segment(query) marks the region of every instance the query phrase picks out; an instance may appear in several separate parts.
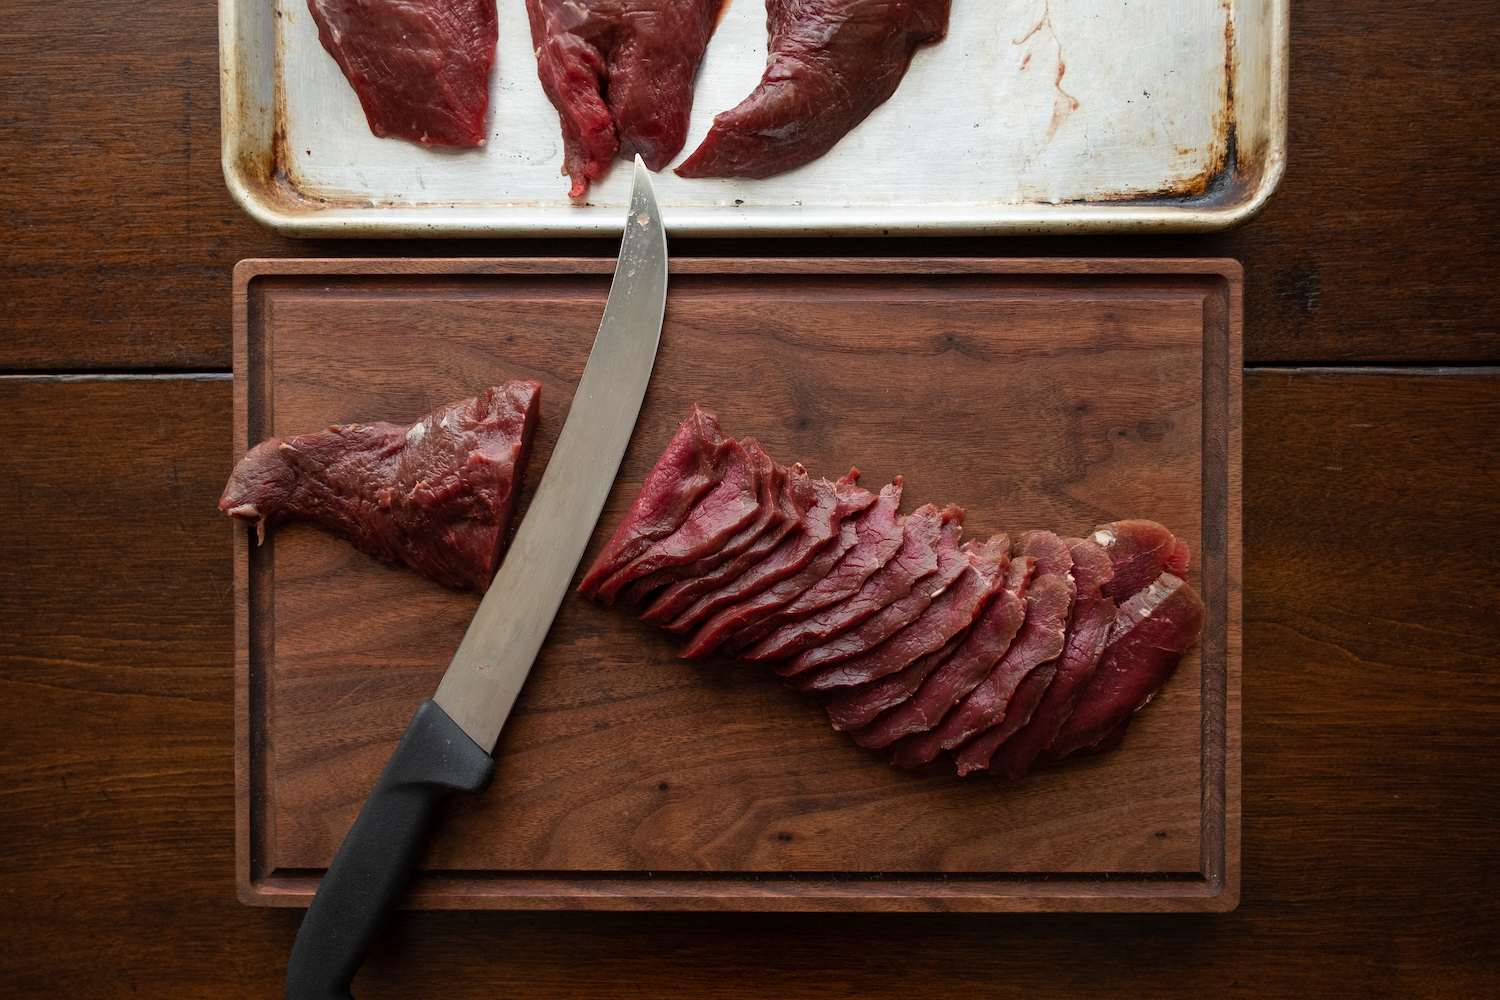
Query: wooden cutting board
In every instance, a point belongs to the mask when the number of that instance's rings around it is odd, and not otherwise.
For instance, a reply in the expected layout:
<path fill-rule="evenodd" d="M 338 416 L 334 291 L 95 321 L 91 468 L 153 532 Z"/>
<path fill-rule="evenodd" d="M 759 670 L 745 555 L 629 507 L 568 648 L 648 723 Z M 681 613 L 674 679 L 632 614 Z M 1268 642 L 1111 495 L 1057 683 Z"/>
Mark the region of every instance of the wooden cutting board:
<path fill-rule="evenodd" d="M 716 411 L 727 434 L 757 437 L 773 457 L 831 479 L 857 466 L 868 489 L 905 476 L 904 512 L 928 501 L 966 507 L 965 538 L 1043 527 L 1072 536 L 1121 517 L 1158 519 L 1192 547 L 1190 581 L 1208 605 L 1204 637 L 1115 750 L 1037 769 L 1020 781 L 957 775 L 949 761 L 904 771 L 832 730 L 818 701 L 789 692 L 763 664 L 679 659 L 675 636 L 569 594 L 496 749 L 497 778 L 486 794 L 447 803 L 407 900 L 417 907 L 822 910 L 1230 910 L 1239 887 L 1241 270 L 1227 260 L 675 259 L 660 352 L 631 446 L 579 572 L 603 545 L 692 402 Z M 431 695 L 478 602 L 301 525 L 280 528 L 262 546 L 236 521 L 237 886 L 245 903 L 304 906 L 420 700 Z M 613 259 L 360 260 L 244 260 L 235 271 L 235 458 L 259 439 L 378 419 L 402 422 L 511 378 L 542 383 L 542 419 L 519 516 L 554 446 L 601 316 Z"/>

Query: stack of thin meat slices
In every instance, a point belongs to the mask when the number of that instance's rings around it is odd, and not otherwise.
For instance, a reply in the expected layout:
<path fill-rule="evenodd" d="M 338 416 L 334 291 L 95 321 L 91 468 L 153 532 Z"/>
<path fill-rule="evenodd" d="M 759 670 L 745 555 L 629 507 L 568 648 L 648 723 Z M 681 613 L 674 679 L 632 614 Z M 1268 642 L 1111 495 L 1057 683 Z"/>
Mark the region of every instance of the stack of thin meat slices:
<path fill-rule="evenodd" d="M 887 748 L 893 764 L 922 766 L 946 750 L 962 775 L 981 769 L 1019 778 L 1035 763 L 1117 745 L 1134 713 L 1151 700 L 1201 634 L 1205 606 L 1186 581 L 1188 547 L 1155 521 L 1127 520 L 1098 527 L 1088 538 L 1063 538 L 1043 529 L 962 542 L 963 508 L 927 504 L 900 515 L 901 478 L 873 494 L 857 485 L 857 469 L 837 481 L 813 480 L 802 466 L 781 467 L 751 437 L 738 442 L 722 433 L 715 415 L 695 405 L 648 477 L 626 516 L 581 582 L 579 592 L 603 604 L 643 605 L 642 618 L 686 637 L 681 656 L 700 659 L 716 652 L 767 662 L 793 689 L 823 696 L 833 725 L 867 748 Z"/>

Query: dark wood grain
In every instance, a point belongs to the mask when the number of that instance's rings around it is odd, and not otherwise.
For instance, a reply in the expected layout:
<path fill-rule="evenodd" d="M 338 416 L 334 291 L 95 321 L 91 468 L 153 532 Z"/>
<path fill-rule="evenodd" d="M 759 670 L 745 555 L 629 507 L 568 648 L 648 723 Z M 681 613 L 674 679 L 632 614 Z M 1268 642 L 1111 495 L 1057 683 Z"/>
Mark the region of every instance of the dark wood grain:
<path fill-rule="evenodd" d="M 1491 889 L 1497 879 L 1495 682 L 1500 636 L 1494 600 L 1496 372 L 1430 368 L 1408 372 L 1267 370 L 1246 373 L 1245 877 L 1240 908 L 1222 916 L 400 913 L 357 983 L 361 996 L 547 997 L 1086 996 L 1482 997 L 1500 994 L 1500 926 Z M 211 508 L 230 460 L 229 382 L 0 382 L 7 443 L 0 465 L 0 993 L 29 997 L 276 997 L 300 911 L 242 907 L 233 890 L 231 532 Z M 1500 361 L 1493 256 L 1500 229 L 1500 6 L 1475 0 L 1292 3 L 1289 163 L 1282 185 L 1260 217 L 1226 234 L 1098 238 L 674 242 L 676 256 L 1233 256 L 1245 265 L 1246 358 L 1252 365 L 1494 364 Z M 262 231 L 231 202 L 220 177 L 215 4 L 12 0 L 0 47 L 0 372 L 229 372 L 231 266 L 249 256 L 611 256 L 606 241 L 302 242 Z"/>
<path fill-rule="evenodd" d="M 696 240 L 673 243 L 676 255 L 1190 256 L 1235 258 L 1246 264 L 1246 358 L 1251 363 L 1419 363 L 1494 361 L 1500 354 L 1493 302 L 1492 257 L 1500 232 L 1500 7 L 1475 0 L 1350 4 L 1322 0 L 1292 4 L 1288 168 L 1263 214 L 1237 230 L 1209 235 L 968 239 Z M 229 369 L 230 338 L 227 296 L 233 262 L 251 256 L 392 256 L 611 255 L 609 241 L 299 241 L 277 236 L 249 220 L 230 199 L 220 174 L 216 6 L 185 0 L 122 15 L 118 0 L 53 5 L 17 0 L 0 46 L 0 157 L 6 236 L 0 254 L 7 337 L 0 341 L 0 370 Z"/>
<path fill-rule="evenodd" d="M 1239 268 L 1230 261 L 759 260 L 679 261 L 671 278 L 662 343 L 635 436 L 584 562 L 602 546 L 690 405 L 711 405 L 732 435 L 752 434 L 773 454 L 831 478 L 857 465 L 871 489 L 904 475 L 906 510 L 934 500 L 966 507 L 965 538 L 1043 526 L 1074 536 L 1121 517 L 1149 517 L 1171 526 L 1197 558 L 1189 576 L 1210 606 L 1203 643 L 1133 727 L 1126 752 L 1086 757 L 1018 783 L 956 778 L 948 761 L 905 773 L 833 733 L 817 704 L 788 693 L 762 665 L 679 661 L 673 637 L 573 595 L 566 600 L 497 748 L 497 781 L 479 801 L 450 809 L 412 893 L 418 905 L 505 907 L 1232 909 L 1238 880 Z M 306 902 L 313 872 L 327 865 L 417 702 L 431 692 L 477 603 L 310 530 L 282 530 L 253 552 L 243 529 L 237 549 L 241 890 L 247 902 Z M 403 422 L 476 387 L 521 377 L 542 382 L 542 414 L 531 474 L 545 467 L 602 312 L 610 261 L 571 260 L 249 261 L 236 271 L 238 445 L 380 415 Z"/>
<path fill-rule="evenodd" d="M 1204 989 L 1255 996 L 1486 996 L 1500 984 L 1500 927 L 1489 898 L 1494 872 L 1499 632 L 1494 626 L 1500 507 L 1492 426 L 1500 416 L 1500 373 L 1252 371 L 1246 379 L 1246 589 L 1243 897 L 1237 911 L 1214 915 L 795 915 L 402 912 L 356 983 L 364 997 L 416 995 L 570 997 L 648 992 L 663 997 L 905 996 L 909 995 L 1200 996 Z M 3 771 L 6 894 L 0 912 L 6 978 L 21 996 L 275 996 L 300 911 L 245 908 L 234 899 L 229 525 L 212 508 L 230 460 L 227 381 L 67 382 L 0 380 L 0 419 L 27 428 L 32 443 L 10 453 L 0 494 Z M 77 412 L 138 431 L 138 447 L 124 475 L 114 435 L 68 428 Z M 112 580 L 88 615 L 78 609 L 98 582 Z M 80 534 L 126 542 L 121 558 Z"/>

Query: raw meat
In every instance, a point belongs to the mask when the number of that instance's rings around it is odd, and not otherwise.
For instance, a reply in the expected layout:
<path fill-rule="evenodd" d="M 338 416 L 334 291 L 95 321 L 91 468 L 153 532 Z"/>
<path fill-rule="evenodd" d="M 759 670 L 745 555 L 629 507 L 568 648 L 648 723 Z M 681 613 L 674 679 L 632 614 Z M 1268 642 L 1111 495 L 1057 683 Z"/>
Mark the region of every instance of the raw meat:
<path fill-rule="evenodd" d="M 972 762 L 988 758 L 988 767 L 1013 779 L 1023 776 L 1036 756 L 1049 746 L 1061 726 L 1071 714 L 1093 676 L 1116 616 L 1115 602 L 1101 592 L 1115 574 L 1107 552 L 1091 539 L 1070 539 L 1069 548 L 1077 594 L 1062 656 L 1058 659 L 1056 673 L 1026 725 L 1010 736 L 1000 726 L 978 736 L 963 748 L 960 771 L 964 760 Z M 993 758 L 984 757 L 987 746 Z"/>
<path fill-rule="evenodd" d="M 799 688 L 806 690 L 826 690 L 865 684 L 904 669 L 920 657 L 942 647 L 949 639 L 968 628 L 997 588 L 1003 585 L 1003 574 L 1009 563 L 1010 538 L 1002 534 L 982 543 L 969 543 L 956 553 L 940 549 L 938 571 L 914 587 L 931 603 L 905 626 L 866 652 L 817 671 L 813 676 L 800 679 Z M 958 572 L 948 576 L 955 565 Z"/>
<path fill-rule="evenodd" d="M 1170 572 L 1163 572 L 1151 585 L 1120 604 L 1116 622 L 1093 679 L 1075 709 L 1043 756 L 1052 761 L 1080 748 L 1098 743 L 1149 702 L 1172 675 L 1183 654 L 1196 643 L 1201 634 L 1205 608 L 1188 583 Z"/>
<path fill-rule="evenodd" d="M 916 620 L 968 566 L 968 556 L 959 546 L 964 510 L 950 505 L 944 515 L 944 523 L 936 550 L 937 566 L 934 572 L 917 579 L 906 596 L 883 607 L 858 624 L 848 628 L 819 645 L 800 654 L 778 669 L 778 673 L 796 678 L 788 682 L 793 688 L 804 691 L 824 690 L 851 685 L 870 678 L 857 675 L 851 678 L 840 669 L 832 669 L 875 648 Z"/>
<path fill-rule="evenodd" d="M 871 748 L 885 747 L 904 736 L 926 732 L 939 723 L 947 712 L 987 676 L 1009 649 L 1025 620 L 1027 608 L 1026 598 L 1035 564 L 1034 557 L 1014 557 L 1008 570 L 1004 588 L 992 599 L 958 648 L 924 678 L 909 699 L 895 705 L 879 717 L 851 733 L 856 743 Z"/>
<path fill-rule="evenodd" d="M 705 595 L 731 582 L 777 550 L 786 537 L 801 529 L 804 516 L 812 498 L 811 481 L 804 468 L 799 463 L 781 471 L 781 489 L 774 500 L 782 518 L 779 523 L 759 537 L 741 553 L 704 576 L 696 579 L 684 579 L 669 586 L 656 596 L 641 615 L 642 620 L 665 627 Z"/>
<path fill-rule="evenodd" d="M 792 656 L 862 621 L 889 604 L 906 596 L 917 579 L 937 569 L 937 544 L 947 513 L 928 503 L 903 519 L 901 548 L 879 571 L 870 576 L 856 593 L 801 620 L 784 626 L 741 654 L 746 659 L 777 659 Z"/>
<path fill-rule="evenodd" d="M 484 145 L 489 98 L 489 77 L 499 35 L 495 0 L 308 0 L 308 7 L 317 26 L 320 42 L 336 61 L 358 96 L 372 133 L 378 137 L 395 136 L 428 146 L 472 147 Z"/>
<path fill-rule="evenodd" d="M 865 748 L 886 748 L 892 764 L 916 768 L 949 751 L 961 776 L 981 769 L 1011 777 L 1080 749 L 1099 751 L 1120 743 L 1134 713 L 1153 697 L 1202 630 L 1203 606 L 1184 581 L 1188 547 L 1157 522 L 1127 519 L 1098 527 L 1088 538 L 1062 539 L 1050 531 L 1026 531 L 1011 545 L 1004 534 L 960 545 L 965 510 L 926 504 L 904 517 L 898 513 L 904 485 L 899 476 L 875 497 L 857 486 L 858 469 L 835 482 L 813 479 L 800 464 L 782 468 L 750 437 L 739 446 L 722 435 L 712 415 L 695 407 L 642 489 L 642 494 L 585 579 L 604 579 L 595 599 L 651 600 L 641 618 L 688 636 L 680 655 L 699 660 L 716 652 L 769 663 L 791 689 L 823 694 L 830 723 Z"/>
<path fill-rule="evenodd" d="M 893 94 L 907 70 L 913 53 L 921 43 L 939 40 L 947 30 L 951 0 L 767 0 L 769 43 L 767 67 L 757 88 L 736 107 L 716 116 L 705 141 L 675 170 L 682 177 L 769 177 L 819 158 Z"/>
<path fill-rule="evenodd" d="M 1113 577 L 1102 589 L 1103 596 L 1114 599 L 1117 605 L 1148 586 L 1171 565 L 1176 576 L 1184 576 L 1187 565 L 1187 547 L 1177 541 L 1169 530 L 1157 522 L 1145 520 L 1123 520 L 1100 526 L 1089 537 L 1103 548 L 1111 560 Z"/>
<path fill-rule="evenodd" d="M 774 462 L 754 438 L 746 438 L 740 443 L 751 459 L 756 476 L 757 488 L 757 515 L 754 521 L 737 532 L 716 549 L 699 555 L 692 563 L 668 566 L 650 573 L 631 583 L 623 594 L 626 603 L 635 604 L 659 589 L 680 581 L 701 579 L 753 545 L 768 532 L 780 526 L 788 518 L 781 502 L 781 495 L 786 485 L 787 471 Z"/>
<path fill-rule="evenodd" d="M 1026 618 L 1013 644 L 985 678 L 945 715 L 940 723 L 927 732 L 904 738 L 891 751 L 892 762 L 910 767 L 932 760 L 941 750 L 954 748 L 1005 718 L 1007 708 L 1020 683 L 1032 670 L 1057 658 L 1063 650 L 1066 628 L 1076 589 L 1069 573 L 1072 561 L 1060 539 L 1049 532 L 1032 531 L 1020 536 L 1016 554 L 1036 558 L 1036 572 L 1028 589 Z"/>
<path fill-rule="evenodd" d="M 564 172 L 571 177 L 570 197 L 584 196 L 590 181 L 599 179 L 617 153 L 628 159 L 639 153 L 649 170 L 661 170 L 682 148 L 686 135 L 696 73 L 717 21 L 722 0 L 525 0 L 540 80 L 548 97 L 559 112 L 564 143 Z"/>
<path fill-rule="evenodd" d="M 385 561 L 400 561 L 450 587 L 485 592 L 497 568 L 538 417 L 539 383 L 516 381 L 488 390 L 484 396 L 445 405 L 408 426 L 382 422 L 340 425 L 313 434 L 263 441 L 237 463 L 218 506 L 232 517 L 253 523 L 262 542 L 267 529 L 287 521 L 302 521 L 349 540 L 358 549 Z"/>
<path fill-rule="evenodd" d="M 654 542 L 638 556 L 599 585 L 596 596 L 602 603 L 611 604 L 621 589 L 631 582 L 661 568 L 691 562 L 719 548 L 740 529 L 755 519 L 759 509 L 758 490 L 758 472 L 750 455 L 739 443 L 730 439 L 728 443 L 723 478 L 695 503 L 681 525 L 670 534 Z"/>
<path fill-rule="evenodd" d="M 695 405 L 651 471 L 628 512 L 578 587 L 580 593 L 593 598 L 603 583 L 649 547 L 651 543 L 672 533 L 683 523 L 695 502 L 723 478 L 727 460 L 736 443 L 722 434 L 715 414 Z"/>
<path fill-rule="evenodd" d="M 696 628 L 718 611 L 800 571 L 828 541 L 839 534 L 843 519 L 873 503 L 874 495 L 856 486 L 859 471 L 853 468 L 850 473 L 833 483 L 823 480 L 811 482 L 811 502 L 803 514 L 800 530 L 790 534 L 764 559 L 718 589 L 705 595 L 665 626 L 674 632 L 685 633 Z"/>
<path fill-rule="evenodd" d="M 891 559 L 902 544 L 903 534 L 897 515 L 903 485 L 902 477 L 896 476 L 892 483 L 882 488 L 874 505 L 861 514 L 854 523 L 857 533 L 857 542 L 825 577 L 751 628 L 742 630 L 730 638 L 724 648 L 735 653 L 758 642 L 784 623 L 798 620 L 857 592 L 868 578 Z"/>
<path fill-rule="evenodd" d="M 697 628 L 680 653 L 683 658 L 699 658 L 709 655 L 730 635 L 739 629 L 752 626 L 804 592 L 808 587 L 825 578 L 833 567 L 857 541 L 857 528 L 846 520 L 841 526 L 839 536 L 825 544 L 812 560 L 797 572 L 717 612 Z"/>
<path fill-rule="evenodd" d="M 861 685 L 835 691 L 825 707 L 834 729 L 840 731 L 850 731 L 866 726 L 884 711 L 907 700 L 936 668 L 949 659 L 967 638 L 967 630 L 952 637 L 944 646 L 919 658 L 901 670 Z"/>

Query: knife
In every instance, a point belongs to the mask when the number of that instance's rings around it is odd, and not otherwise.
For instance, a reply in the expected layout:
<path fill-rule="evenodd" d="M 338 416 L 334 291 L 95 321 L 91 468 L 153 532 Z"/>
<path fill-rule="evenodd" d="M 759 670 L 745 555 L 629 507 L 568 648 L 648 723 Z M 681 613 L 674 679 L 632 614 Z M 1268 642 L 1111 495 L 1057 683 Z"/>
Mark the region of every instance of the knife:
<path fill-rule="evenodd" d="M 433 697 L 422 702 L 320 884 L 293 945 L 285 984 L 288 1000 L 352 1000 L 349 986 L 409 880 L 437 805 L 452 792 L 482 793 L 494 775 L 492 752 L 509 713 L 560 606 L 604 504 L 633 431 L 654 364 L 664 311 L 667 277 L 666 235 L 646 168 L 639 154 L 635 160 L 633 189 L 618 261 L 599 330 L 557 444 L 520 528 Z"/>

